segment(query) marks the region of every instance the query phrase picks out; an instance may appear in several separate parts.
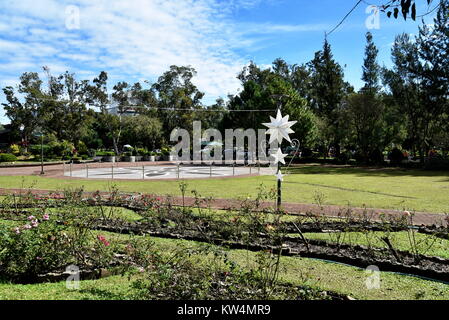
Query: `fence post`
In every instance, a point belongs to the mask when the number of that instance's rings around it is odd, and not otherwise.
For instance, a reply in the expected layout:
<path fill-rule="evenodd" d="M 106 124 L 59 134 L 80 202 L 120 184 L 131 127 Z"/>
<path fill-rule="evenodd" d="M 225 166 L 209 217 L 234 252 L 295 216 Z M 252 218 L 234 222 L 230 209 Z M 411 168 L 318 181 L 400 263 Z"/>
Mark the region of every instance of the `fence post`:
<path fill-rule="evenodd" d="M 210 161 L 210 177 L 212 177 L 212 161 Z"/>
<path fill-rule="evenodd" d="M 89 171 L 87 163 L 86 165 L 86 178 L 90 177 L 89 176 Z"/>
<path fill-rule="evenodd" d="M 63 161 L 63 176 L 65 176 L 65 170 L 66 172 L 65 167 L 65 161 Z"/>
<path fill-rule="evenodd" d="M 72 177 L 72 163 L 70 163 L 70 177 Z"/>
<path fill-rule="evenodd" d="M 114 165 L 112 165 L 111 168 L 112 169 L 111 173 L 112 181 L 114 178 Z"/>
<path fill-rule="evenodd" d="M 143 164 L 142 169 L 142 177 L 144 181 L 145 178 L 145 167 Z"/>
<path fill-rule="evenodd" d="M 234 161 L 232 165 L 233 171 L 233 176 L 235 176 L 235 163 Z"/>
<path fill-rule="evenodd" d="M 180 165 L 178 162 L 177 167 L 177 179 L 181 178 L 180 177 Z"/>

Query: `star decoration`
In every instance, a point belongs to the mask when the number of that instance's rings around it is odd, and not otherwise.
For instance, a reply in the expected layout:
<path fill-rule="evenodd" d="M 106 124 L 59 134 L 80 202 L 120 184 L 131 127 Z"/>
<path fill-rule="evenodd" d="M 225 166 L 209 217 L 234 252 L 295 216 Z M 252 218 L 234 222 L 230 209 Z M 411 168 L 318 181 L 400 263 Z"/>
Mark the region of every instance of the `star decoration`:
<path fill-rule="evenodd" d="M 275 176 L 277 177 L 277 180 L 283 181 L 283 179 L 284 175 L 282 173 L 280 169 Z"/>
<path fill-rule="evenodd" d="M 291 143 L 291 140 L 289 134 L 294 132 L 290 127 L 294 125 L 298 121 L 289 121 L 289 115 L 282 117 L 280 110 L 278 110 L 276 118 L 270 117 L 271 123 L 263 123 L 264 126 L 268 127 L 267 134 L 270 134 L 270 140 L 269 142 L 270 144 L 277 139 L 279 143 L 282 143 L 282 140 L 285 139 Z"/>
<path fill-rule="evenodd" d="M 285 160 L 283 159 L 288 155 L 282 153 L 281 148 L 278 148 L 277 151 L 277 153 L 271 155 L 274 159 L 274 164 L 280 163 L 285 164 Z"/>

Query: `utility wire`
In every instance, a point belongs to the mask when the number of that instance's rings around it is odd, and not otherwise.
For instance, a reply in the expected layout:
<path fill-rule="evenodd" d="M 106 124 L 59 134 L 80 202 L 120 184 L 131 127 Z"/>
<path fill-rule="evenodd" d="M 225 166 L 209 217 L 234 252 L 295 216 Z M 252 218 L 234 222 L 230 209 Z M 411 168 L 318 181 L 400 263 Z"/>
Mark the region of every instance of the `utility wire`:
<path fill-rule="evenodd" d="M 326 36 L 328 36 L 332 34 L 336 29 L 340 27 L 343 23 L 352 13 L 363 1 L 364 0 L 359 0 L 354 6 L 344 17 L 329 33 L 326 33 Z"/>
<path fill-rule="evenodd" d="M 221 110 L 217 109 L 210 109 L 206 108 L 200 109 L 178 108 L 171 108 L 167 107 L 165 108 L 155 107 L 151 107 L 143 105 L 131 105 L 126 107 L 129 109 L 132 108 L 144 108 L 147 110 L 152 110 L 175 111 L 181 111 L 204 112 L 220 112 L 224 113 L 229 112 L 274 112 L 274 109 L 240 109 L 236 110 L 224 109 Z M 77 101 L 59 100 L 50 98 L 32 97 L 35 99 L 44 101 L 61 102 L 72 102 L 81 103 L 83 102 Z M 110 107 L 105 109 L 107 110 L 116 109 L 116 107 Z M 122 112 L 125 113 L 126 111 Z"/>

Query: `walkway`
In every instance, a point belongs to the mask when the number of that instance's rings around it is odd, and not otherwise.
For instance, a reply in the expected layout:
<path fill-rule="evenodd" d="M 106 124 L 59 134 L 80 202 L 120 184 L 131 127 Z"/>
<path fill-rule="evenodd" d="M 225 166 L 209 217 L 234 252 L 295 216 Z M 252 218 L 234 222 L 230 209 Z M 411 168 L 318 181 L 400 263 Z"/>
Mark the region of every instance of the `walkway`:
<path fill-rule="evenodd" d="M 346 212 L 348 211 L 348 207 L 332 205 L 325 205 L 321 206 L 313 204 L 293 203 L 284 203 L 282 206 L 285 212 L 294 215 L 299 215 L 308 213 L 316 215 L 322 215 L 328 217 L 344 217 Z M 376 221 L 382 221 L 382 214 L 387 217 L 390 216 L 394 218 L 400 217 L 405 212 L 394 210 L 366 208 L 350 208 L 352 217 L 360 218 L 367 217 L 371 220 Z M 449 226 L 449 215 L 435 213 L 417 212 L 413 212 L 413 225 L 424 225 Z M 220 210 L 237 209 L 241 207 L 242 202 L 238 200 L 228 199 L 213 199 L 209 204 L 211 208 Z M 30 190 L 34 195 L 45 196 L 51 194 L 63 194 L 59 191 L 32 189 L 10 189 L 0 188 L 0 195 L 17 194 L 22 194 Z M 185 197 L 184 201 L 186 206 L 195 206 L 195 199 L 191 197 Z M 172 205 L 182 205 L 183 201 L 181 197 L 171 197 Z M 274 203 L 265 202 L 261 204 L 261 208 L 273 208 Z M 108 192 L 101 192 L 101 196 L 107 196 Z M 167 200 L 166 196 L 160 196 L 162 201 Z M 139 195 L 136 193 L 122 193 L 128 195 Z M 207 203 L 203 203 L 201 207 L 207 207 Z M 93 193 L 85 192 L 86 197 Z"/>

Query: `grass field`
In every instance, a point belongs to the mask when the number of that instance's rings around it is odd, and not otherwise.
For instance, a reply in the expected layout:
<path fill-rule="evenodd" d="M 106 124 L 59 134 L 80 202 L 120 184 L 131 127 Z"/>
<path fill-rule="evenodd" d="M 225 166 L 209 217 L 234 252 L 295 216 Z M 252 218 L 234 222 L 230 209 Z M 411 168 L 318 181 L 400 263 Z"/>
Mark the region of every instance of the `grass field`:
<path fill-rule="evenodd" d="M 283 192 L 283 200 L 287 202 L 308 203 L 316 203 L 317 198 L 322 198 L 324 204 L 347 205 L 359 207 L 379 208 L 442 213 L 449 213 L 449 173 L 432 171 L 396 169 L 373 169 L 342 167 L 302 166 L 290 170 L 291 174 L 284 177 Z M 112 185 L 116 185 L 121 191 L 152 193 L 162 195 L 170 194 L 175 195 L 180 195 L 178 181 L 122 181 L 96 180 L 76 180 L 39 177 L 0 176 L 0 188 L 17 188 L 33 186 L 34 188 L 58 190 L 83 186 L 87 191 L 101 190 L 108 191 Z M 188 180 L 188 190 L 196 189 L 202 196 L 212 196 L 216 198 L 239 198 L 256 195 L 258 187 L 261 183 L 270 188 L 275 186 L 275 178 L 270 176 L 257 176 L 259 177 L 194 180 Z"/>

